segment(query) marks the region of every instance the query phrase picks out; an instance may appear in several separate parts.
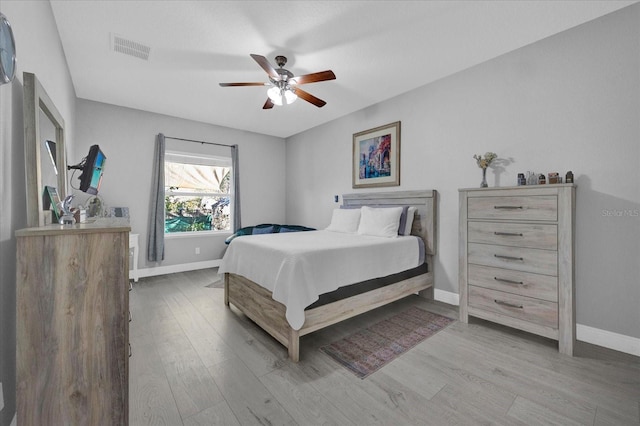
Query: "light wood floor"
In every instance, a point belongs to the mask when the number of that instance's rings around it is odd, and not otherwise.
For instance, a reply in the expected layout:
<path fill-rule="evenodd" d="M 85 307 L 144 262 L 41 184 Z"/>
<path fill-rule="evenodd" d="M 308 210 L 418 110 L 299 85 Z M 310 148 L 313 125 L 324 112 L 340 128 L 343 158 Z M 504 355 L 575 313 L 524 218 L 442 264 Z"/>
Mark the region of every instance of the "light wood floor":
<path fill-rule="evenodd" d="M 457 308 L 412 297 L 302 338 L 300 364 L 291 363 L 284 348 L 233 308 L 224 308 L 222 288 L 206 288 L 219 277 L 214 269 L 141 279 L 130 294 L 131 313 L 130 334 L 133 355 L 130 359 L 130 425 L 307 425 L 324 424 L 347 425 L 455 425 L 459 424 L 534 425 L 638 425 L 640 421 L 640 362 L 638 358 L 581 343 L 574 358 L 558 354 L 556 344 L 552 341 L 478 320 L 465 324 L 457 322 L 420 344 L 364 380 L 359 379 L 317 349 L 323 345 L 413 305 L 457 319 Z"/>

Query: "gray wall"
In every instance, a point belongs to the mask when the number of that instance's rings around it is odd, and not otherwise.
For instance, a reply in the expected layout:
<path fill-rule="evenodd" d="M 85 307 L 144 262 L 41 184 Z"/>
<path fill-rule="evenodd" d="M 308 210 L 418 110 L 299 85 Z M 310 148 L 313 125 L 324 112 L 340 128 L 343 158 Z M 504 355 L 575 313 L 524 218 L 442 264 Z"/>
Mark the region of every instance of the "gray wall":
<path fill-rule="evenodd" d="M 216 236 L 168 237 L 165 242 L 165 259 L 162 263 L 148 262 L 146 246 L 153 157 L 155 138 L 158 133 L 180 138 L 239 145 L 242 226 L 246 226 L 261 223 L 283 223 L 285 215 L 285 194 L 282 190 L 285 184 L 285 141 L 279 138 L 186 120 L 143 111 L 78 99 L 76 135 L 77 157 L 68 159 L 70 164 L 79 162 L 93 144 L 98 144 L 107 157 L 107 161 L 99 195 L 108 207 L 127 206 L 130 210 L 132 232 L 140 234 L 139 268 L 161 267 L 221 259 L 225 247 L 224 240 L 231 233 L 223 233 Z M 201 145 L 167 140 L 167 147 L 186 152 L 196 152 L 201 149 Z M 85 203 L 87 195 L 76 191 L 78 195 L 76 202 Z M 76 188 L 79 182 L 75 177 L 72 182 Z M 195 247 L 200 248 L 200 255 L 195 254 Z"/>
<path fill-rule="evenodd" d="M 23 71 L 34 72 L 64 118 L 67 129 L 68 153 L 73 151 L 73 133 L 75 110 L 75 95 L 49 2 L 34 2 L 0 1 L 0 11 L 6 15 L 13 28 L 18 57 L 16 78 L 10 83 L 0 86 L 0 315 L 0 381 L 3 387 L 4 407 L 0 412 L 0 426 L 9 425 L 15 414 L 15 282 L 16 245 L 14 235 L 15 230 L 25 227 L 26 223 L 24 212 L 26 207 L 25 186 L 23 114 L 23 90 L 22 75 Z"/>
<path fill-rule="evenodd" d="M 482 173 L 471 156 L 494 150 L 505 163 L 488 173 L 489 186 L 515 186 L 517 173 L 531 170 L 540 173 L 573 171 L 577 180 L 576 300 L 577 323 L 637 338 L 640 334 L 640 175 L 638 167 L 640 163 L 640 5 L 636 4 L 609 15 L 507 54 L 418 89 L 287 139 L 287 221 L 318 227 L 327 227 L 334 204 L 332 195 L 354 192 L 351 187 L 352 133 L 401 120 L 401 189 L 433 188 L 440 192 L 438 251 L 435 268 L 436 289 L 458 293 L 458 188 L 479 186 Z"/>

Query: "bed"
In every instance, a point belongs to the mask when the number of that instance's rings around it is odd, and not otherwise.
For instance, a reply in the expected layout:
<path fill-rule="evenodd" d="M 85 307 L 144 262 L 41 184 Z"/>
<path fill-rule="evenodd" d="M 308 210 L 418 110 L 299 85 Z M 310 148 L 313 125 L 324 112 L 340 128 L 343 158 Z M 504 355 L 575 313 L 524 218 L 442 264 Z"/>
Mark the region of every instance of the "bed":
<path fill-rule="evenodd" d="M 232 262 L 226 252 L 220 269 L 224 276 L 224 302 L 227 307 L 234 306 L 288 349 L 289 358 L 295 362 L 299 362 L 299 340 L 302 336 L 413 294 L 417 293 L 426 298 L 433 298 L 433 257 L 436 253 L 436 226 L 437 192 L 433 190 L 417 190 L 374 193 L 347 194 L 343 196 L 343 208 L 351 209 L 363 206 L 382 207 L 410 206 L 415 208 L 415 214 L 409 226 L 410 234 L 417 237 L 421 240 L 426 267 L 411 268 L 409 272 L 377 276 L 373 279 L 356 282 L 348 282 L 336 290 L 321 294 L 319 300 L 306 306 L 301 320 L 298 314 L 292 316 L 291 309 L 287 310 L 288 306 L 274 299 L 273 284 L 266 275 L 253 281 L 239 272 L 236 268 L 240 262 Z M 255 252 L 242 257 L 244 264 L 258 257 Z M 410 239 L 417 240 L 410 237 L 401 237 L 396 239 L 398 244 Z M 303 297 L 305 303 L 313 299 L 313 295 Z M 284 300 L 281 294 L 275 294 L 275 299 Z M 312 235 L 306 231 L 300 234 Z M 270 256 L 267 251 L 262 256 Z"/>

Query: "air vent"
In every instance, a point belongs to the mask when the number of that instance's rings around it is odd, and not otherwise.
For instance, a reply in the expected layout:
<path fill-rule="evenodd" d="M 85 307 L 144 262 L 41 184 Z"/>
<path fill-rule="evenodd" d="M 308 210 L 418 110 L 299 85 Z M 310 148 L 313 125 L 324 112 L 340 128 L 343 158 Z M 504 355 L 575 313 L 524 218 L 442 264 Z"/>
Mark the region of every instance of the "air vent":
<path fill-rule="evenodd" d="M 112 37 L 112 47 L 114 51 L 131 56 L 144 60 L 148 60 L 150 52 L 150 47 L 142 44 L 122 37 L 114 34 Z"/>

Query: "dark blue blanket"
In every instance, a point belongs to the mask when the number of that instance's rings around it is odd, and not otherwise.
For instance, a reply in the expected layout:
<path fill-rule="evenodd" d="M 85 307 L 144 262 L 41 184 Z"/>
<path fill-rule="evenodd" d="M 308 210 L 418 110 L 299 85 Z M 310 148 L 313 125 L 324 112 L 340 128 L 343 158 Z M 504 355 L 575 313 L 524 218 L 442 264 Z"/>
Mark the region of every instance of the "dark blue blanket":
<path fill-rule="evenodd" d="M 309 231 L 316 230 L 315 228 L 311 228 L 303 226 L 295 225 L 264 224 L 258 224 L 260 225 L 251 226 L 242 228 L 232 235 L 225 240 L 225 244 L 229 244 L 232 240 L 239 236 L 248 235 L 252 235 L 274 233 L 292 232 Z"/>

